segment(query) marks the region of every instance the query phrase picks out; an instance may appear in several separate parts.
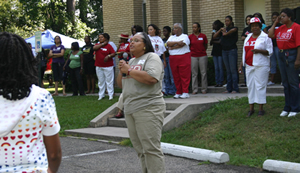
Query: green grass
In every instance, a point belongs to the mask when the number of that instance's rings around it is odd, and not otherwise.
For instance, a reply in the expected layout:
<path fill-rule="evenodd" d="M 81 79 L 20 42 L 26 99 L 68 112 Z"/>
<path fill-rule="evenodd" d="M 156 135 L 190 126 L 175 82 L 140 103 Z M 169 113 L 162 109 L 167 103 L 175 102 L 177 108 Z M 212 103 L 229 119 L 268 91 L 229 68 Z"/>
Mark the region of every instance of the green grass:
<path fill-rule="evenodd" d="M 248 118 L 246 116 L 249 109 L 248 101 L 246 97 L 239 99 L 231 99 L 223 101 L 215 105 L 210 109 L 199 114 L 196 118 L 176 129 L 163 133 L 161 141 L 164 142 L 182 145 L 219 151 L 228 153 L 230 157 L 230 162 L 227 164 L 240 165 L 246 165 L 254 167 L 262 167 L 263 162 L 267 159 L 281 160 L 295 162 L 300 162 L 300 116 L 288 118 L 279 116 L 284 106 L 284 97 L 267 97 L 267 103 L 264 107 L 266 114 L 262 117 L 257 116 L 259 106 L 255 105 L 256 111 L 252 117 Z"/>
<path fill-rule="evenodd" d="M 56 106 L 58 116 L 61 127 L 60 135 L 61 134 L 63 135 L 65 130 L 70 129 L 85 128 L 89 126 L 89 122 L 105 110 L 116 102 L 118 101 L 118 97 L 116 96 L 110 101 L 107 96 L 103 99 L 99 101 L 98 100 L 98 96 L 83 96 L 71 97 L 73 96 L 67 97 L 59 97 L 55 96 L 54 98 Z"/>

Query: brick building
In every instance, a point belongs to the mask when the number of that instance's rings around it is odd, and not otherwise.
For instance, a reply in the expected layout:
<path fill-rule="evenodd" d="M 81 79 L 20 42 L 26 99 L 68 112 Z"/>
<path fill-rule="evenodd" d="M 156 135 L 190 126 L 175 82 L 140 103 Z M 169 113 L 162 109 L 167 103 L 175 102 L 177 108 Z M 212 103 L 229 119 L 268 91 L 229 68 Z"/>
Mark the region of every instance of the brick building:
<path fill-rule="evenodd" d="M 187 28 L 184 32 L 188 34 L 192 34 L 192 22 L 199 22 L 202 29 L 202 33 L 206 34 L 209 40 L 211 39 L 212 23 L 216 20 L 221 20 L 224 24 L 225 16 L 230 15 L 233 17 L 233 22 L 239 29 L 238 31 L 240 36 L 245 26 L 245 17 L 249 14 L 253 14 L 256 12 L 260 12 L 263 16 L 267 25 L 271 25 L 271 13 L 277 11 L 278 13 L 282 9 L 287 7 L 293 9 L 300 6 L 300 0 L 121 0 L 105 0 L 103 3 L 103 18 L 104 32 L 109 33 L 113 42 L 117 44 L 119 39 L 116 36 L 123 32 L 131 33 L 130 29 L 132 25 L 146 26 L 151 23 L 156 24 L 160 29 L 167 25 L 172 27 L 173 23 L 182 23 Z M 238 40 L 238 47 L 239 61 L 241 61 L 242 47 L 242 41 Z M 208 46 L 207 54 L 210 55 L 212 46 Z"/>

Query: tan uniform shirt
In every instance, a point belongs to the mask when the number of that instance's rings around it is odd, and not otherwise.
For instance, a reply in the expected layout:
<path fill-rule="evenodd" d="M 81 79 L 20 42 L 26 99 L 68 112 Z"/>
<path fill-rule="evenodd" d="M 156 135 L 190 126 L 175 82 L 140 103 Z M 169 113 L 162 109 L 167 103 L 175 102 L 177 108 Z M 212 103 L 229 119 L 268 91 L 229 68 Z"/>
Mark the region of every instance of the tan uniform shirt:
<path fill-rule="evenodd" d="M 130 76 L 130 75 L 122 78 L 122 84 L 123 88 L 122 92 L 123 94 L 124 110 L 125 114 L 131 114 L 144 108 L 151 105 L 158 105 L 165 104 L 161 90 L 162 90 L 162 82 L 164 74 L 163 64 L 159 56 L 154 53 L 147 53 L 138 58 L 134 58 L 129 61 L 129 64 L 132 69 L 137 70 L 145 71 L 151 76 L 159 81 L 153 85 L 149 85 L 139 82 Z"/>

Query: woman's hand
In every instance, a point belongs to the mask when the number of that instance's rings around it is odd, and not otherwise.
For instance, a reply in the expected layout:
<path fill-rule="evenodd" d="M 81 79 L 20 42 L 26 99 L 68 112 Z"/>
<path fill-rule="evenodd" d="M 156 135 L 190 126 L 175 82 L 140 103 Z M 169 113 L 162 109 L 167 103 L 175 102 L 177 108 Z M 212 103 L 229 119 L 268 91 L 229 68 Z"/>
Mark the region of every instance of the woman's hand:
<path fill-rule="evenodd" d="M 120 71 L 121 72 L 127 74 L 128 70 L 130 67 L 128 64 L 125 64 L 127 63 L 123 60 L 121 60 L 118 65 L 118 67 Z"/>
<path fill-rule="evenodd" d="M 107 62 L 110 57 L 108 54 L 104 59 L 104 62 Z"/>
<path fill-rule="evenodd" d="M 241 65 L 238 70 L 239 73 L 242 74 L 243 74 L 243 71 Z"/>

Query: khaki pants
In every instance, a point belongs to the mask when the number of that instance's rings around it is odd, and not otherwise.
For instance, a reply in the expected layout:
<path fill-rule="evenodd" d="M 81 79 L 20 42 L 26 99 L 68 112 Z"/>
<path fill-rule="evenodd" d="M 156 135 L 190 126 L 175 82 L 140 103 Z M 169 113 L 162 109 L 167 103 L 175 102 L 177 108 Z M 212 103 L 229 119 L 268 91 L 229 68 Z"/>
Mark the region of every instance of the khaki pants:
<path fill-rule="evenodd" d="M 206 56 L 202 56 L 204 57 L 191 57 L 191 61 L 192 79 L 192 91 L 196 93 L 198 92 L 198 70 L 200 66 L 201 80 L 201 90 L 202 92 L 206 92 L 207 90 L 207 85 L 208 87 L 207 80 L 207 71 L 208 57 Z"/>
<path fill-rule="evenodd" d="M 142 110 L 131 114 L 127 114 L 125 117 L 129 133 L 130 138 L 134 148 L 136 151 L 140 160 L 142 167 L 143 173 L 165 173 L 165 166 L 164 155 L 161 149 L 161 144 L 160 142 L 164 117 L 165 108 L 165 104 L 161 105 L 157 105 L 149 106 Z"/>
<path fill-rule="evenodd" d="M 122 92 L 119 97 L 119 102 L 118 100 L 117 107 L 121 110 L 123 110 L 124 107 L 123 102 L 123 97 Z"/>

